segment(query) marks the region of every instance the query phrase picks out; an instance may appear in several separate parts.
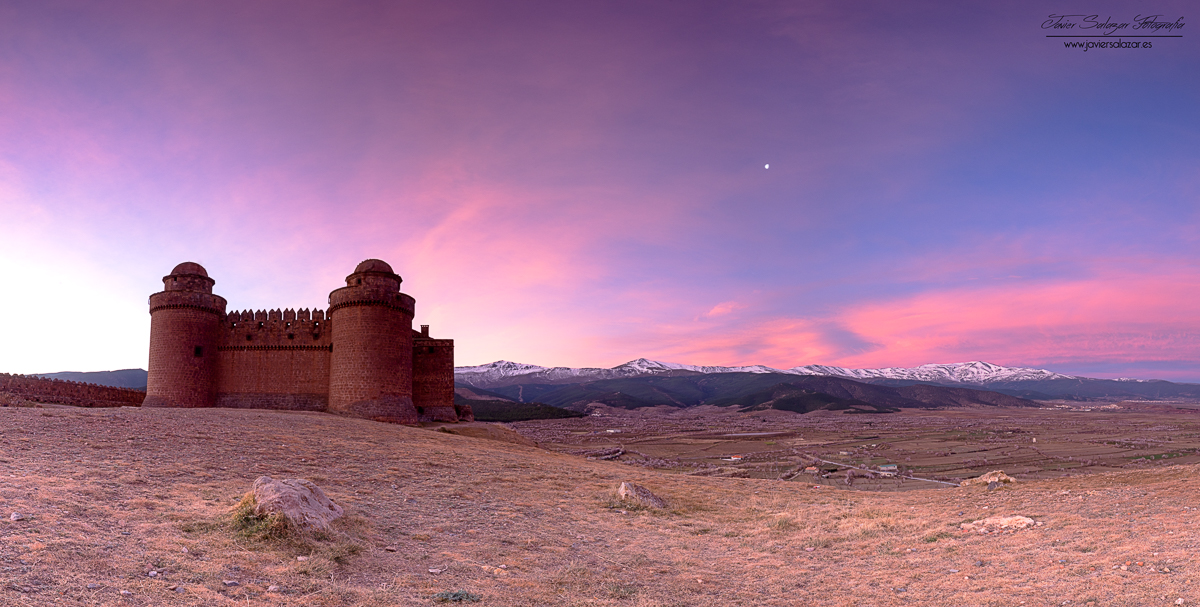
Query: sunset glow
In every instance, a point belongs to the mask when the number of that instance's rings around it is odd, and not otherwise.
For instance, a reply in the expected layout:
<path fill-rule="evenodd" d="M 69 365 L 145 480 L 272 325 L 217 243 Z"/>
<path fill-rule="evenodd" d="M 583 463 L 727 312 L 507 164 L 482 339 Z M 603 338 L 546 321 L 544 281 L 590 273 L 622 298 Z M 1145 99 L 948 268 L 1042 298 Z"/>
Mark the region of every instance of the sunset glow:
<path fill-rule="evenodd" d="M 403 290 L 417 298 L 417 322 L 456 342 L 459 366 L 504 359 L 548 366 L 612 366 L 638 357 L 700 365 L 889 367 L 978 360 L 1092 376 L 1200 381 L 1200 46 L 1189 25 L 1148 49 L 1069 50 L 1040 27 L 1051 10 L 1042 2 L 990 3 L 503 3 L 454 2 L 22 3 L 0 9 L 0 310 L 10 323 L 0 343 L 0 373 L 145 368 L 149 327 L 146 298 L 177 262 L 204 264 L 231 309 L 325 308 L 326 297 L 363 258 L 384 258 L 404 279 Z M 1134 2 L 1088 2 L 1087 10 L 1120 20 L 1139 12 Z M 1172 22 L 1193 5 L 1171 0 L 1151 7 Z"/>

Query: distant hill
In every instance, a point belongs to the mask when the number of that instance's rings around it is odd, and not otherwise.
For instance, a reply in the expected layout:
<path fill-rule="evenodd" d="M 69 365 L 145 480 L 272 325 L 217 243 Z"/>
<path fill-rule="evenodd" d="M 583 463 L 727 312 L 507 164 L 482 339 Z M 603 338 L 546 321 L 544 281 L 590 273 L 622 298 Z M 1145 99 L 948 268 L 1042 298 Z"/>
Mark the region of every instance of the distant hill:
<path fill-rule="evenodd" d="M 1111 380 L 1066 375 L 1043 369 L 1007 367 L 979 361 L 948 364 L 932 364 L 909 368 L 853 369 L 820 365 L 799 366 L 788 369 L 775 369 L 760 365 L 733 367 L 682 365 L 649 360 L 642 358 L 609 369 L 556 367 L 552 368 L 502 361 L 477 366 L 456 368 L 456 381 L 469 386 L 499 391 L 516 400 L 540 399 L 560 386 L 598 381 L 654 377 L 673 378 L 720 374 L 805 377 L 831 377 L 848 379 L 863 383 L 894 387 L 925 385 L 952 387 L 997 392 L 1026 399 L 1042 400 L 1063 399 L 1069 400 L 1118 399 L 1141 400 L 1200 399 L 1200 384 L 1124 378 Z M 503 388 L 519 386 L 523 393 L 519 394 Z"/>
<path fill-rule="evenodd" d="M 632 409 L 659 406 L 683 408 L 704 405 L 749 409 L 766 407 L 765 403 L 776 403 L 768 407 L 804 412 L 820 409 L 890 412 L 900 408 L 1005 407 L 1040 406 L 1033 401 L 1003 394 L 966 388 L 925 385 L 883 386 L 836 377 L 798 376 L 786 374 L 738 373 L 718 373 L 681 376 L 652 376 L 602 380 L 555 386 L 540 384 L 493 387 L 490 392 L 514 399 L 532 398 L 549 405 L 581 411 L 592 403 L 602 403 L 612 407 Z"/>
<path fill-rule="evenodd" d="M 461 385 L 455 385 L 455 403 L 470 405 L 476 421 L 505 422 L 525 421 L 540 419 L 554 419 L 574 417 L 580 417 L 585 414 L 535 402 L 519 402 L 493 392 Z"/>
<path fill-rule="evenodd" d="M 109 386 L 145 390 L 147 383 L 147 371 L 142 369 L 126 369 L 124 370 L 89 372 L 64 372 L 35 374 L 36 377 L 74 381 Z"/>

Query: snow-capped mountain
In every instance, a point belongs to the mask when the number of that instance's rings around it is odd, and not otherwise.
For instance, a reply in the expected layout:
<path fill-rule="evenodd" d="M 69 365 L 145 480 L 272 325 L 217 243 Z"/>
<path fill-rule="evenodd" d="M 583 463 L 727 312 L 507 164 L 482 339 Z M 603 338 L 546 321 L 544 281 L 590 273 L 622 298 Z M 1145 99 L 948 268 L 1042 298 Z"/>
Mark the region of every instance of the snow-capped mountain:
<path fill-rule="evenodd" d="M 1075 377 L 1056 373 L 1048 370 L 1016 367 L 1006 367 L 985 362 L 973 361 L 969 362 L 948 364 L 929 364 L 911 368 L 851 369 L 818 365 L 795 367 L 786 371 L 799 374 L 824 375 L 844 377 L 852 379 L 892 379 L 944 383 L 982 384 L 1004 381 L 1040 381 L 1060 379 L 1075 379 Z"/>
<path fill-rule="evenodd" d="M 940 383 L 980 385 L 1005 381 L 1039 381 L 1076 378 L 1041 369 L 1007 367 L 979 361 L 948 364 L 930 364 L 912 368 L 855 369 L 818 365 L 799 366 L 788 369 L 777 369 L 759 365 L 735 367 L 689 365 L 656 361 L 640 358 L 609 369 L 589 368 L 546 367 L 505 361 L 470 367 L 455 367 L 456 381 L 483 388 L 520 383 L 537 384 L 560 384 L 651 375 L 682 375 L 724 373 L 776 373 L 781 374 L 831 376 L 862 380 L 880 380 L 889 379 Z"/>

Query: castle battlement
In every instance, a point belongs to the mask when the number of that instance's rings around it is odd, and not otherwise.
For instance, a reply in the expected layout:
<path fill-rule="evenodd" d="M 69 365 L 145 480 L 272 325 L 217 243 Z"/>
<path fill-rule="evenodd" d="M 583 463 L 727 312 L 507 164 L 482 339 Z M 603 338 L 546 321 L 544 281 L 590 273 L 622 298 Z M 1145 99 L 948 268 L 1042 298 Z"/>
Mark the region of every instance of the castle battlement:
<path fill-rule="evenodd" d="M 380 259 L 361 262 L 342 287 L 331 292 L 329 310 L 285 309 L 225 311 L 226 299 L 211 293 L 215 282 L 198 263 L 182 263 L 163 279 L 165 290 L 150 296 L 151 328 L 150 359 L 146 406 L 259 408 L 325 411 L 400 423 L 473 419 L 469 407 L 454 408 L 453 340 L 429 338 L 427 325 L 419 332 L 411 330 L 416 299 L 399 291 L 402 279 Z"/>

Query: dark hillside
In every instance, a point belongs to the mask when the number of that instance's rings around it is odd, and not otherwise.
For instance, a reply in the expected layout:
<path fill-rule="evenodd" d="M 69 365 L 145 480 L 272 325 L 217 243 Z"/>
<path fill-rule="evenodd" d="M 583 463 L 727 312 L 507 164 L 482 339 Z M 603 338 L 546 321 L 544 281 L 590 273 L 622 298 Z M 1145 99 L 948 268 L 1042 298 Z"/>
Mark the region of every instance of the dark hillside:
<path fill-rule="evenodd" d="M 654 376 L 595 381 L 561 386 L 552 386 L 553 390 L 538 390 L 538 401 L 557 407 L 580 409 L 590 403 L 602 403 L 615 407 L 631 409 L 664 405 L 683 408 L 707 404 L 726 406 L 757 406 L 773 398 L 770 392 L 781 385 L 810 394 L 820 393 L 834 399 L 828 402 L 855 401 L 882 409 L 994 406 L 1038 406 L 1034 402 L 1008 395 L 959 387 L 947 387 L 922 384 L 894 387 L 864 383 L 837 377 L 744 373 L 723 373 L 673 377 Z M 511 386 L 492 390 L 501 394 L 509 395 L 534 386 Z M 810 396 L 800 397 L 798 392 L 794 397 L 817 406 Z M 810 405 L 801 403 L 792 405 L 803 408 Z"/>

